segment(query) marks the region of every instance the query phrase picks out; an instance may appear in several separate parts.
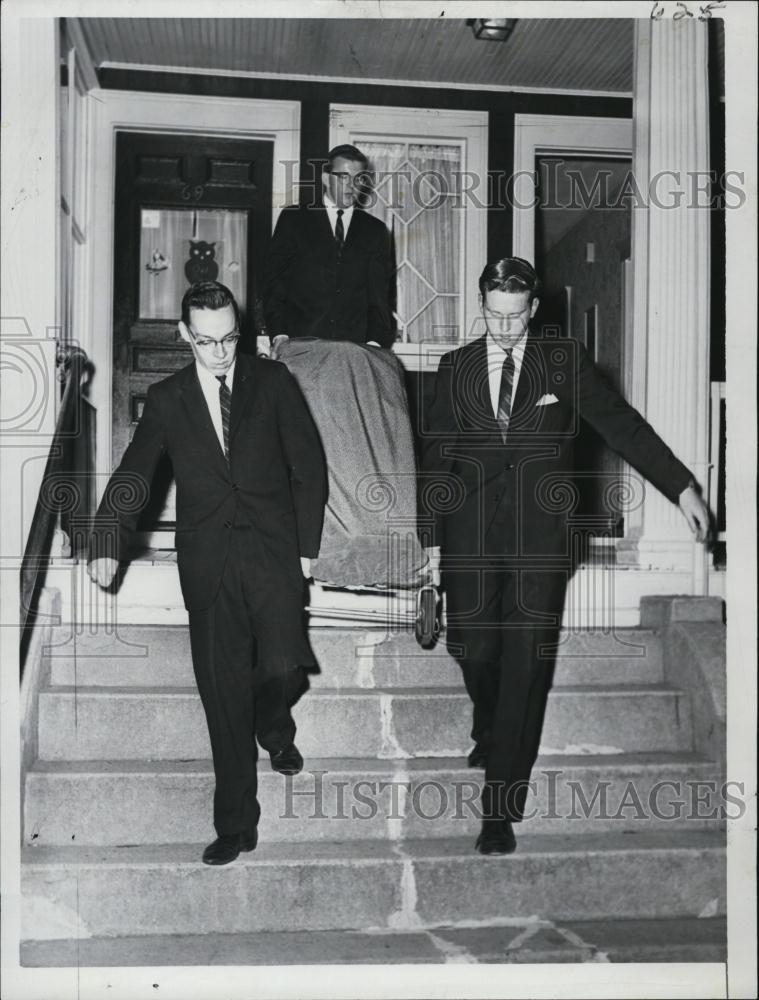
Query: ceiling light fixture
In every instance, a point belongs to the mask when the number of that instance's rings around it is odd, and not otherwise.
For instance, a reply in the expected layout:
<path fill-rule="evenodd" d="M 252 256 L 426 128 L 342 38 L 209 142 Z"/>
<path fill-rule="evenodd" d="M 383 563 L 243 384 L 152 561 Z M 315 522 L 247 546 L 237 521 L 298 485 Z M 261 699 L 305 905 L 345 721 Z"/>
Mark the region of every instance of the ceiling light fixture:
<path fill-rule="evenodd" d="M 473 33 L 475 38 L 481 40 L 489 40 L 506 41 L 512 32 L 516 23 L 517 19 L 513 18 L 498 18 L 494 19 L 476 18 L 466 20 L 467 25 L 471 27 Z"/>

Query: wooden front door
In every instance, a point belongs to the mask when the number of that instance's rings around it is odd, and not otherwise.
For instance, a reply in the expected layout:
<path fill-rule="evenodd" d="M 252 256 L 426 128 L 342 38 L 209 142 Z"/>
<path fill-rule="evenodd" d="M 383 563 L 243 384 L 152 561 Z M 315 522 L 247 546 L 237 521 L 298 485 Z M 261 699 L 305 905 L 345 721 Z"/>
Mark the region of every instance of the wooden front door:
<path fill-rule="evenodd" d="M 241 350 L 253 353 L 260 326 L 259 283 L 266 246 L 271 232 L 272 141 L 196 136 L 122 132 L 117 133 L 115 228 L 113 416 L 112 457 L 114 468 L 130 441 L 150 385 L 192 362 L 192 352 L 178 334 L 181 298 L 191 282 L 208 279 L 219 280 L 233 291 L 241 310 Z M 157 473 L 149 509 L 143 513 L 142 529 L 173 528 L 174 519 L 170 469 L 167 464 Z"/>

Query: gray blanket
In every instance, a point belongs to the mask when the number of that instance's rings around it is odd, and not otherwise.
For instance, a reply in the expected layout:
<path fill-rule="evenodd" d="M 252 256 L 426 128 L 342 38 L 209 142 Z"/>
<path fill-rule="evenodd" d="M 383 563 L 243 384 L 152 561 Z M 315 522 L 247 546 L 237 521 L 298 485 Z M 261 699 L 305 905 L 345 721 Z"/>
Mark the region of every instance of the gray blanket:
<path fill-rule="evenodd" d="M 391 352 L 343 341 L 293 339 L 281 350 L 279 357 L 299 383 L 321 437 L 329 473 L 329 493 L 319 558 L 312 563 L 314 579 L 339 586 L 400 588 L 417 585 L 426 557 L 416 536 L 416 471 L 410 422 L 401 364 Z"/>

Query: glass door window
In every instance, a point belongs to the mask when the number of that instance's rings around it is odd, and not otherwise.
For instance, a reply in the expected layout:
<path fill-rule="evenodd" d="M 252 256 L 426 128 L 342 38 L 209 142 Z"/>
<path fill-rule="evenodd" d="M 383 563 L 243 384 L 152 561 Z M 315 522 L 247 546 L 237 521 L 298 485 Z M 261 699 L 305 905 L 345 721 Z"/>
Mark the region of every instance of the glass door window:
<path fill-rule="evenodd" d="M 152 208 L 142 207 L 141 211 L 140 254 L 139 319 L 176 321 L 178 306 L 188 286 L 196 281 L 219 280 L 233 292 L 242 312 L 246 311 L 248 216 L 246 211 Z"/>

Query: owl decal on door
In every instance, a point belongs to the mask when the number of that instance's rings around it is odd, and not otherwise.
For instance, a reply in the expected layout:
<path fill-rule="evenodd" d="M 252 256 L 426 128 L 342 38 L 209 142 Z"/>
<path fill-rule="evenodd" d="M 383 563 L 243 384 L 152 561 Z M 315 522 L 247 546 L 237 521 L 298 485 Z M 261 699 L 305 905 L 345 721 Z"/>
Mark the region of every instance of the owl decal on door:
<path fill-rule="evenodd" d="M 216 244 L 201 240 L 190 240 L 189 258 L 186 262 L 184 268 L 186 278 L 192 284 L 202 281 L 216 280 L 219 273 L 219 266 L 215 258 L 216 252 L 215 248 Z"/>

